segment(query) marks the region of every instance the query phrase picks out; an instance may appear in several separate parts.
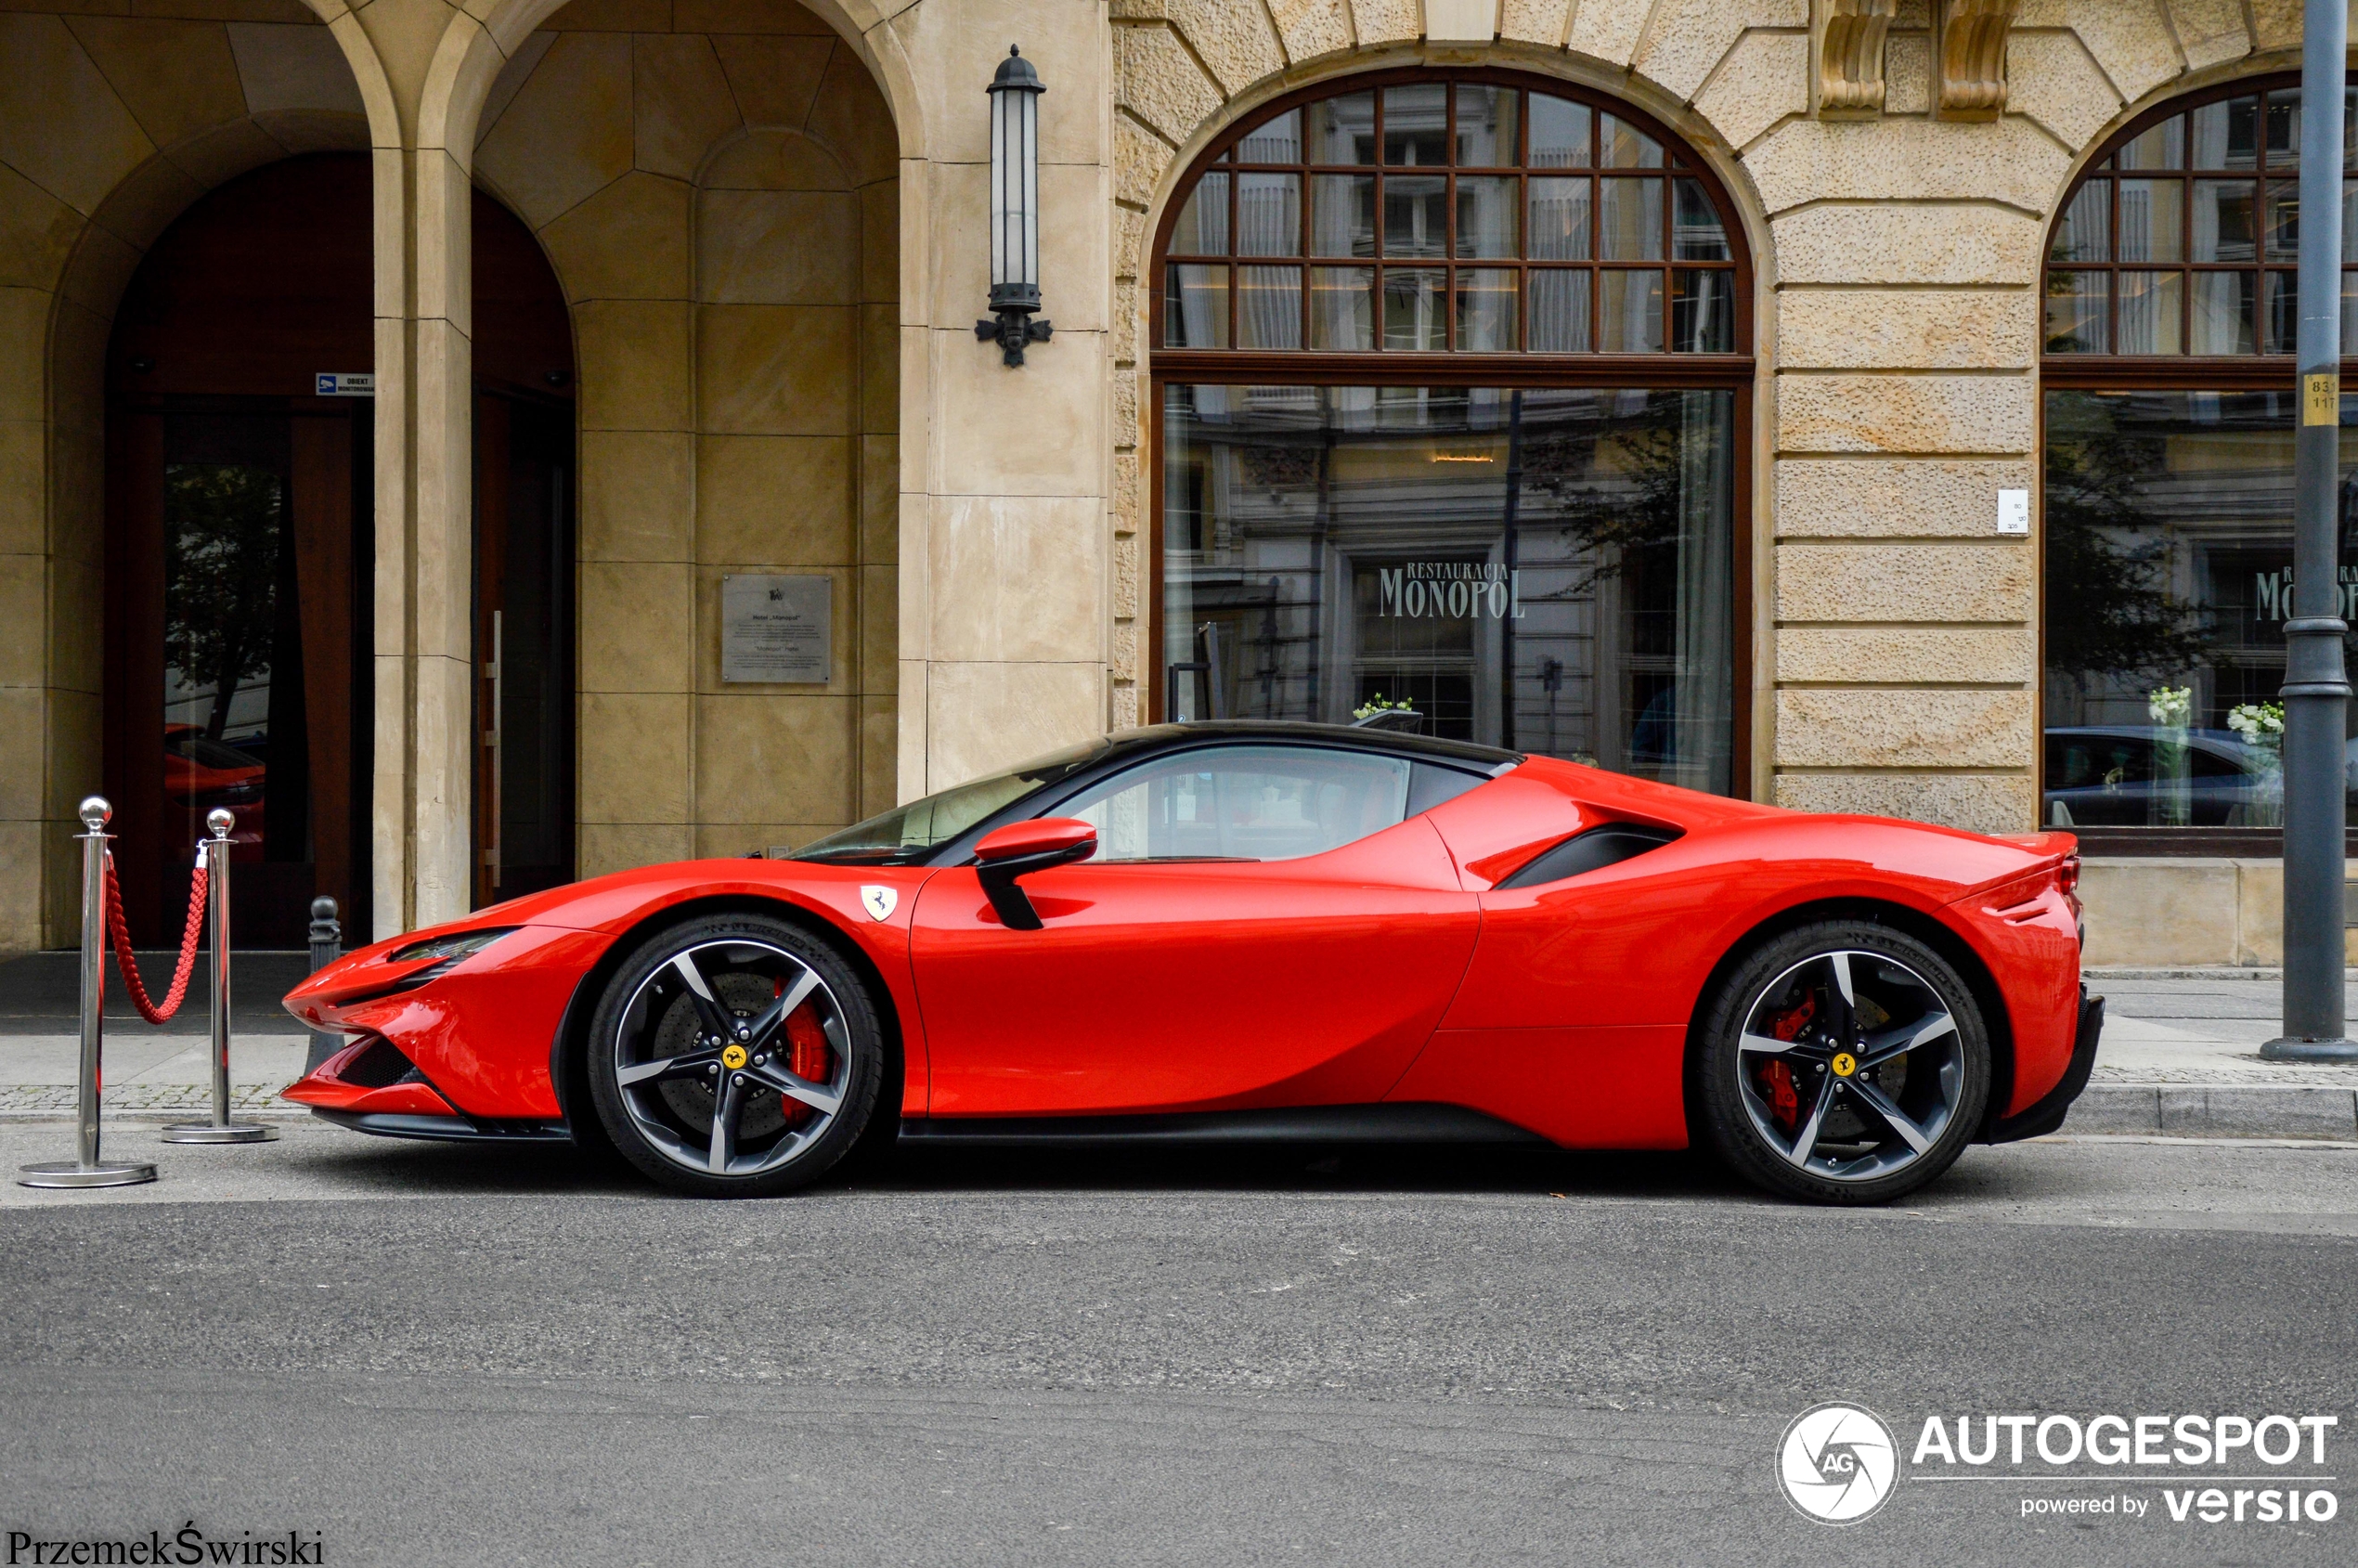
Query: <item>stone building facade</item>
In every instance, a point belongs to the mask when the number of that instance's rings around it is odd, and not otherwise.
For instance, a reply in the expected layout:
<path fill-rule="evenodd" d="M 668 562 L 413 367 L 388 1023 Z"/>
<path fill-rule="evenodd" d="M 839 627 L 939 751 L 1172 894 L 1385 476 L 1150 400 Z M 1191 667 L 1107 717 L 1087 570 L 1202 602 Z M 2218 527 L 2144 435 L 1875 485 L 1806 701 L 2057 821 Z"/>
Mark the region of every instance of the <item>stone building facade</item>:
<path fill-rule="evenodd" d="M 0 950 L 73 940 L 72 804 L 97 784 L 162 796 L 149 830 L 210 790 L 255 795 L 254 854 L 293 867 L 328 863 L 312 841 L 350 818 L 344 899 L 378 935 L 455 915 L 498 893 L 500 835 L 544 831 L 564 875 L 789 844 L 1085 734 L 1173 715 L 1221 680 L 1174 625 L 1168 364 L 1186 339 L 1171 249 L 1209 158 L 1250 162 L 1237 136 L 1354 89 L 1458 82 L 1641 126 L 1661 182 L 1706 191 L 1741 289 L 1742 340 L 1711 351 L 1727 372 L 1726 789 L 1803 810 L 1888 813 L 2004 833 L 2056 820 L 2043 790 L 2044 383 L 2057 342 L 2047 267 L 2067 201 L 2141 116 L 2298 67 L 2298 0 L 0 0 L 0 700 L 14 744 L 0 775 Z M 140 350 L 125 300 L 163 344 L 191 343 L 170 271 L 243 180 L 300 159 L 315 189 L 366 185 L 367 363 L 286 363 L 208 382 L 211 350 Z M 303 753 L 257 751 L 299 708 L 187 625 L 202 486 L 243 485 L 284 535 L 282 606 L 332 557 L 301 466 L 330 405 L 310 375 L 369 374 L 348 612 L 275 611 L 313 668 Z M 1040 280 L 1055 335 L 1012 369 L 974 331 L 989 282 L 987 81 L 1013 44 L 1040 71 Z M 2266 959 L 2264 840 L 2178 836 L 2178 859 L 2123 864 L 2118 957 Z M 728 577 L 824 578 L 832 631 L 824 680 L 724 680 L 722 585 Z M 539 699 L 565 709 L 538 785 L 552 826 L 490 803 L 523 790 L 484 736 L 534 717 L 490 682 L 489 602 L 546 633 Z M 511 218 L 547 265 L 571 343 L 498 345 L 478 300 Z M 486 409 L 495 395 L 561 428 L 543 479 L 486 503 Z M 486 518 L 524 496 L 556 518 L 556 568 L 549 610 L 486 551 Z M 2243 888 L 2226 929 L 2183 939 L 2132 915 L 2196 885 Z M 323 627 L 361 639 L 350 756 L 329 748 Z M 1475 272 L 1462 268 L 1437 327 L 1436 357 L 1476 343 Z M 303 291 L 313 260 L 302 243 L 221 270 Z M 162 474 L 166 565 L 141 564 L 136 522 Z M 1402 306 L 1368 261 L 1362 324 Z M 1586 337 L 1532 385 L 1581 385 Z M 2256 345 L 2235 388 L 2291 372 Z M 285 464 L 231 453 L 229 417 Z M 166 605 L 164 684 L 143 621 Z M 2029 531 L 2001 531 L 2015 491 L 2029 495 Z M 1555 178 L 1534 136 L 1518 179 Z M 1239 384 L 1286 368 L 1238 360 Z"/>

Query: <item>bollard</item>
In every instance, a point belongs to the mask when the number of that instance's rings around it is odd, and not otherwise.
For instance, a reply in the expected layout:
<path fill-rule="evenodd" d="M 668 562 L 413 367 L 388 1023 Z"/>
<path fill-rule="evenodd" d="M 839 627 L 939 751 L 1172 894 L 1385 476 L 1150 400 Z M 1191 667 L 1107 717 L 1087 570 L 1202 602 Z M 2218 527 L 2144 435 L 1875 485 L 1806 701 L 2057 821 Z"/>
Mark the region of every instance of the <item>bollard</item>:
<path fill-rule="evenodd" d="M 21 1166 L 17 1182 L 27 1186 L 77 1188 L 134 1185 L 156 1180 L 156 1166 L 143 1162 L 102 1162 L 100 1159 L 100 1105 L 103 1011 L 103 969 L 106 943 L 105 898 L 108 835 L 103 831 L 112 813 L 106 799 L 94 795 L 82 802 L 77 811 L 87 831 L 78 837 L 84 843 L 80 986 L 81 1024 L 76 1160 Z"/>
<path fill-rule="evenodd" d="M 163 1128 L 160 1137 L 168 1143 L 253 1143 L 277 1139 L 277 1129 L 266 1124 L 232 1122 L 229 1115 L 230 972 L 230 844 L 227 836 L 236 823 L 232 811 L 217 807 L 206 818 L 214 836 L 205 841 L 207 875 L 209 968 L 211 972 L 211 1043 L 213 1079 L 213 1117 L 209 1122 L 174 1123 Z"/>
<path fill-rule="evenodd" d="M 341 931 L 338 904 L 333 897 L 323 895 L 312 901 L 309 932 L 309 970 L 315 974 L 341 956 Z M 316 1030 L 310 1032 L 306 1074 L 319 1068 L 330 1056 L 348 1043 L 345 1036 Z"/>

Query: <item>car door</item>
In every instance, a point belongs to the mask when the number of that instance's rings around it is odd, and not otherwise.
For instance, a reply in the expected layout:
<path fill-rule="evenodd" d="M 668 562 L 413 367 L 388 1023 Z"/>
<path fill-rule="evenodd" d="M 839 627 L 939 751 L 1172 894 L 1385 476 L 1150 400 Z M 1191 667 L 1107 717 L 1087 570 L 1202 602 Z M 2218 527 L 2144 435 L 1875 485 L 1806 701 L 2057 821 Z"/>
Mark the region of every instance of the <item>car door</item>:
<path fill-rule="evenodd" d="M 1099 828 L 1095 858 L 1023 879 L 1043 928 L 1012 931 L 998 920 L 972 866 L 948 867 L 927 881 L 912 914 L 912 957 L 933 1069 L 929 1113 L 939 1116 L 1067 1115 L 1374 1102 L 1422 1047 L 1465 972 L 1480 917 L 1435 830 L 1408 810 L 1419 764 L 1376 753 L 1300 745 L 1250 744 L 1165 753 L 1040 809 L 1037 815 L 1082 817 Z"/>

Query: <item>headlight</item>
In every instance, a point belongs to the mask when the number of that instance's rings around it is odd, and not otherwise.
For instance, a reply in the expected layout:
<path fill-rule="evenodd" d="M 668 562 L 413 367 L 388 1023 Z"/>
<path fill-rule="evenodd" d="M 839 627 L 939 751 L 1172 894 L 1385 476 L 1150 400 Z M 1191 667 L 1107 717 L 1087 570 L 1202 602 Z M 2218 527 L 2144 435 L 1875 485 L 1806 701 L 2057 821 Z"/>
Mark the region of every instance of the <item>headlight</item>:
<path fill-rule="evenodd" d="M 453 934 L 412 944 L 395 951 L 384 961 L 392 964 L 433 959 L 448 965 L 478 952 L 512 931 L 517 927 L 495 927 Z"/>

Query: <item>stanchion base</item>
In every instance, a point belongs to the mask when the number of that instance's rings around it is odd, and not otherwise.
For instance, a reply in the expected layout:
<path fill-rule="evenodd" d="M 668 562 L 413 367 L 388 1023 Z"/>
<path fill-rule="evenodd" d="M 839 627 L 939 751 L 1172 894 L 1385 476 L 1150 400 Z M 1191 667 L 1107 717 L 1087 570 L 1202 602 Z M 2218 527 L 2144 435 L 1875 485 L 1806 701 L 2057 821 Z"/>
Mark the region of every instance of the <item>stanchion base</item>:
<path fill-rule="evenodd" d="M 102 1162 L 85 1167 L 73 1160 L 30 1164 L 19 1168 L 18 1185 L 48 1188 L 85 1188 L 136 1185 L 156 1181 L 158 1169 L 153 1164 L 141 1162 Z"/>
<path fill-rule="evenodd" d="M 179 1144 L 247 1144 L 276 1140 L 279 1135 L 276 1127 L 265 1124 L 227 1123 L 218 1125 L 209 1121 L 165 1125 L 160 1132 L 162 1141 Z"/>
<path fill-rule="evenodd" d="M 2339 1063 L 2358 1063 L 2358 1041 L 2343 1038 L 2326 1040 L 2311 1040 L 2289 1037 L 2280 1037 L 2261 1044 L 2259 1054 L 2261 1059 L 2271 1061 Z"/>

